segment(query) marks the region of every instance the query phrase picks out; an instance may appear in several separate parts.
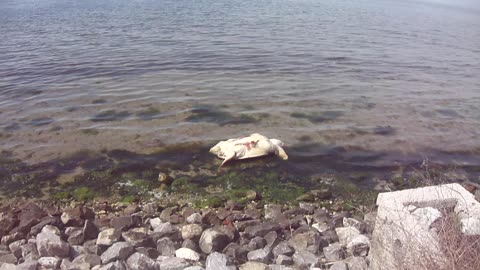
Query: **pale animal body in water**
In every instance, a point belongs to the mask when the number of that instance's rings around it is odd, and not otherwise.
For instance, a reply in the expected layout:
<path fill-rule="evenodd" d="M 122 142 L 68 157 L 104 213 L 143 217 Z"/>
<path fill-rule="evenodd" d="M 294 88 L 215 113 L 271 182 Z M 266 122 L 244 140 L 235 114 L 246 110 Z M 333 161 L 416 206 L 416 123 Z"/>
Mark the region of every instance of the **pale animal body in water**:
<path fill-rule="evenodd" d="M 282 147 L 284 143 L 277 139 L 270 139 L 260 134 L 256 133 L 246 137 L 238 138 L 221 141 L 209 150 L 209 152 L 214 154 L 223 159 L 222 166 L 229 160 L 254 158 L 274 154 L 280 157 L 284 160 L 288 160 L 288 156 Z"/>

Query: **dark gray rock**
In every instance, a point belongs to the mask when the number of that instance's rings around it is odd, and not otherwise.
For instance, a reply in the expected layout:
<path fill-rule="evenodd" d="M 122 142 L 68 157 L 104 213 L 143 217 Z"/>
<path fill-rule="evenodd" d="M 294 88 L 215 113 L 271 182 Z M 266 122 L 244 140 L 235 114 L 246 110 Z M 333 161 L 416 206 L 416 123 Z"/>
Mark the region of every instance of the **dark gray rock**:
<path fill-rule="evenodd" d="M 272 231 L 277 231 L 278 233 L 281 229 L 281 228 L 279 224 L 275 222 L 266 222 L 261 224 L 252 226 L 246 227 L 244 231 L 246 237 L 252 238 L 256 236 L 260 236 L 262 237 L 266 235 L 268 233 Z"/>
<path fill-rule="evenodd" d="M 191 239 L 187 239 L 183 241 L 181 247 L 188 248 L 198 252 L 200 251 L 199 247 L 196 242 Z"/>
<path fill-rule="evenodd" d="M 223 253 L 228 257 L 236 261 L 246 261 L 247 259 L 247 254 L 249 251 L 249 250 L 242 246 L 236 243 L 230 243 L 224 248 Z"/>
<path fill-rule="evenodd" d="M 134 249 L 132 245 L 126 242 L 119 242 L 115 243 L 106 250 L 101 256 L 101 258 L 102 264 L 106 264 L 117 260 L 124 260 L 128 258 L 133 252 Z"/>
<path fill-rule="evenodd" d="M 84 240 L 90 240 L 95 239 L 98 237 L 99 231 L 97 227 L 94 222 L 90 220 L 86 220 L 84 224 L 83 229 Z"/>
<path fill-rule="evenodd" d="M 22 210 L 18 217 L 19 223 L 14 229 L 10 231 L 11 234 L 17 232 L 25 235 L 29 233 L 31 229 L 31 227 L 39 223 L 42 218 L 46 216 L 46 212 L 41 208 L 37 205 L 33 203 L 26 203 L 20 207 Z"/>
<path fill-rule="evenodd" d="M 175 249 L 176 251 L 175 245 L 172 240 L 167 237 L 165 237 L 163 238 L 158 240 L 157 243 L 157 250 L 158 250 L 160 255 L 165 256 L 174 256 L 175 254 Z"/>
<path fill-rule="evenodd" d="M 202 252 L 209 254 L 216 251 L 222 251 L 230 242 L 231 241 L 229 237 L 223 233 L 218 231 L 214 229 L 206 229 L 202 234 L 200 238 L 199 245 Z"/>
<path fill-rule="evenodd" d="M 145 255 L 152 259 L 156 259 L 160 254 L 156 248 L 144 247 L 138 247 L 134 250 L 137 252 Z"/>
<path fill-rule="evenodd" d="M 128 269 L 137 270 L 151 270 L 156 269 L 156 264 L 154 260 L 143 254 L 137 252 L 133 254 L 128 258 L 126 262 Z"/>

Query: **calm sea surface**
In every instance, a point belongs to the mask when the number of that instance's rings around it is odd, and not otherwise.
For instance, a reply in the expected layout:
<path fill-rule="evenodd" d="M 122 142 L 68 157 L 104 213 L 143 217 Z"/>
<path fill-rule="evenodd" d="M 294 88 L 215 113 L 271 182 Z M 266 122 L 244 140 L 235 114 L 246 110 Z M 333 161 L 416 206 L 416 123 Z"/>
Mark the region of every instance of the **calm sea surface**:
<path fill-rule="evenodd" d="M 186 0 L 1 0 L 0 8 L 0 147 L 33 164 L 83 149 L 125 149 L 142 153 L 159 146 L 185 142 L 209 142 L 256 132 L 282 139 L 291 149 L 290 156 L 316 157 L 330 148 L 359 153 L 381 153 L 380 158 L 362 160 L 376 164 L 390 165 L 427 157 L 447 164 L 479 166 L 480 161 L 480 5 L 478 1 L 299 0 L 244 0 L 240 1 Z"/>

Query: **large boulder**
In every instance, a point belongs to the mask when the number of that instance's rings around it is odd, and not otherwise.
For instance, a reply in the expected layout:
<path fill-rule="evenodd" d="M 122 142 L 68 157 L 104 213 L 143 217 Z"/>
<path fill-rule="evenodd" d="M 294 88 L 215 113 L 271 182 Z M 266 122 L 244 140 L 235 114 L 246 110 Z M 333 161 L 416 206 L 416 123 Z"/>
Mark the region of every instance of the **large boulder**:
<path fill-rule="evenodd" d="M 64 258 L 69 256 L 70 246 L 60 238 L 60 232 L 57 228 L 50 225 L 46 225 L 42 230 L 36 237 L 36 243 L 38 252 L 41 257 L 57 257 Z"/>

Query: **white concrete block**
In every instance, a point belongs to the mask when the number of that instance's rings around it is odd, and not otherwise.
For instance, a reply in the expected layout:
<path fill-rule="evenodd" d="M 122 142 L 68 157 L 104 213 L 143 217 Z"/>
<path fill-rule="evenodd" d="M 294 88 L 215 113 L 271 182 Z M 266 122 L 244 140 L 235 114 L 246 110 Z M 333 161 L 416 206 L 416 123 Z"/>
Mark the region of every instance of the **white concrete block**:
<path fill-rule="evenodd" d="M 465 226 L 461 229 L 467 234 L 477 234 L 480 230 L 480 220 L 473 220 L 480 216 L 480 205 L 471 193 L 458 184 L 445 184 L 447 185 L 434 186 L 379 194 L 377 199 L 378 211 L 371 243 L 371 247 L 369 256 L 371 269 L 375 270 L 386 269 L 390 270 L 403 269 L 409 269 L 409 263 L 413 263 L 424 256 L 430 256 L 439 263 L 445 259 L 440 249 L 437 235 L 430 225 L 442 215 L 438 209 L 449 207 L 454 207 L 454 211 Z"/>

